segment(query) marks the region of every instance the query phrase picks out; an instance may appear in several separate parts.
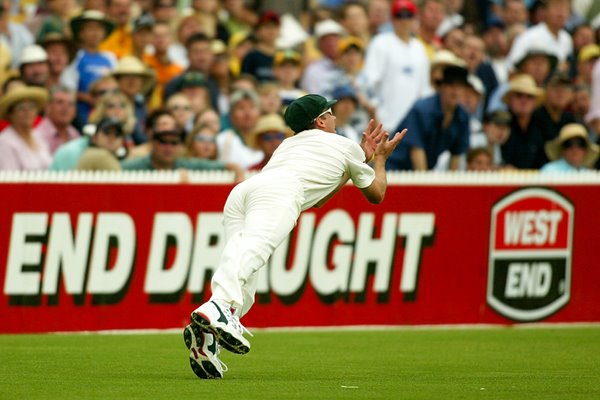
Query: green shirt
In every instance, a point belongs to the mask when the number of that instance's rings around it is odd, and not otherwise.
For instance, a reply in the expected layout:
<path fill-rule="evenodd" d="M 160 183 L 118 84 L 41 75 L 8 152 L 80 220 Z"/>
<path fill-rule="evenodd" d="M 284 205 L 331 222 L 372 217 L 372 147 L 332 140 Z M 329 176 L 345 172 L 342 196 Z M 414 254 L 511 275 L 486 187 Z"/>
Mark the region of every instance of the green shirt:
<path fill-rule="evenodd" d="M 173 170 L 179 169 L 198 170 L 221 170 L 225 169 L 225 164 L 221 162 L 197 158 L 177 158 L 174 165 Z M 122 161 L 121 165 L 123 170 L 155 170 L 151 160 L 151 155 Z"/>

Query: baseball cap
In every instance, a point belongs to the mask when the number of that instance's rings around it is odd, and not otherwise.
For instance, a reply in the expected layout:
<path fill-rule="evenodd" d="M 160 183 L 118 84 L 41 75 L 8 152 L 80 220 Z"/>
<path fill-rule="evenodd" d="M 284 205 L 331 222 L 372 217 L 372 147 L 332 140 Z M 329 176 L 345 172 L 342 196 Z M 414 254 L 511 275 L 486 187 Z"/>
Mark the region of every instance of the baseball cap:
<path fill-rule="evenodd" d="M 262 24 L 272 23 L 276 25 L 281 25 L 281 19 L 279 15 L 279 14 L 274 11 L 270 10 L 268 10 L 261 14 L 258 19 L 257 26 L 264 25 Z"/>
<path fill-rule="evenodd" d="M 301 64 L 301 55 L 296 51 L 289 49 L 284 50 L 280 50 L 275 53 L 274 60 L 274 66 L 278 66 L 286 62 L 290 62 L 296 64 Z"/>
<path fill-rule="evenodd" d="M 207 87 L 207 82 L 203 73 L 194 71 L 188 71 L 183 74 L 179 83 L 179 90 L 186 88 L 195 87 Z"/>
<path fill-rule="evenodd" d="M 581 62 L 585 62 L 600 57 L 600 46 L 599 46 L 595 44 L 588 44 L 581 49 L 578 56 L 578 61 Z"/>
<path fill-rule="evenodd" d="M 395 0 L 392 4 L 391 9 L 391 13 L 392 17 L 414 17 L 417 13 L 417 8 L 414 2 L 410 0 Z"/>
<path fill-rule="evenodd" d="M 123 126 L 123 122 L 119 119 L 108 117 L 104 117 L 106 118 L 101 119 L 96 128 L 96 134 L 102 132 L 109 133 L 113 133 L 117 136 L 124 136 Z"/>
<path fill-rule="evenodd" d="M 137 32 L 145 28 L 149 28 L 151 29 L 155 24 L 155 20 L 152 15 L 148 14 L 142 14 L 141 16 L 134 20 L 133 25 L 133 32 Z"/>
<path fill-rule="evenodd" d="M 287 108 L 284 115 L 285 122 L 293 131 L 297 133 L 309 127 L 312 122 L 323 112 L 330 108 L 338 100 L 328 100 L 324 97 L 316 94 L 308 94 L 297 99 L 290 104 Z"/>
<path fill-rule="evenodd" d="M 365 48 L 364 42 L 359 38 L 355 36 L 348 36 L 346 37 L 341 39 L 338 46 L 338 49 L 340 53 L 345 53 L 348 49 L 353 48 L 357 49 L 362 52 Z"/>
<path fill-rule="evenodd" d="M 497 125 L 510 125 L 512 120 L 512 116 L 508 111 L 498 110 L 493 112 L 486 115 L 484 119 L 484 123 L 491 123 Z"/>

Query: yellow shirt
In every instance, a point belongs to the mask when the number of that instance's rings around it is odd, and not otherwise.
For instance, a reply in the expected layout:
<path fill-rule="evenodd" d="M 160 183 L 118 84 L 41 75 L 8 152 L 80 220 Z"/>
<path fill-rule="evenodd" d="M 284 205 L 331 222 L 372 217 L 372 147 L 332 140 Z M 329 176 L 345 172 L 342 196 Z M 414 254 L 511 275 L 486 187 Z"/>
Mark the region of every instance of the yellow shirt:
<path fill-rule="evenodd" d="M 130 55 L 133 51 L 133 42 L 131 30 L 128 26 L 122 26 L 114 29 L 110 36 L 103 41 L 99 46 L 99 50 L 104 51 L 111 52 L 119 59 L 127 55 Z"/>

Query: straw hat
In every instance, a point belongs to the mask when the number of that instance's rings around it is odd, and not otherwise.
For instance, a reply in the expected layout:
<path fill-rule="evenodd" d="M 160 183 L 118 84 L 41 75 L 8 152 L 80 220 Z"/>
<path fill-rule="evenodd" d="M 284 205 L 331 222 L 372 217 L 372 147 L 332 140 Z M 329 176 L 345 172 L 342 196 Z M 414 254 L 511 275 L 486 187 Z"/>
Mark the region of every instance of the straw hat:
<path fill-rule="evenodd" d="M 526 74 L 518 74 L 513 77 L 509 82 L 509 87 L 507 91 L 502 98 L 503 102 L 507 103 L 511 93 L 520 93 L 530 95 L 536 97 L 537 102 L 541 100 L 544 93 L 544 90 L 538 87 L 533 79 L 530 75 Z"/>
<path fill-rule="evenodd" d="M 545 152 L 549 159 L 554 161 L 561 158 L 562 152 L 562 144 L 567 141 L 574 138 L 582 138 L 587 144 L 587 151 L 583 163 L 587 167 L 592 167 L 597 160 L 600 154 L 600 147 L 589 140 L 588 134 L 586 129 L 583 125 L 576 123 L 571 123 L 564 126 L 561 130 L 557 138 L 545 144 Z"/>
<path fill-rule="evenodd" d="M 95 21 L 100 23 L 104 25 L 105 31 L 105 38 L 109 36 L 115 26 L 113 22 L 107 18 L 103 12 L 96 10 L 86 10 L 80 15 L 74 18 L 70 21 L 71 30 L 75 39 L 78 40 L 80 31 L 84 23 L 88 21 Z"/>
<path fill-rule="evenodd" d="M 147 94 L 155 83 L 155 76 L 153 71 L 149 69 L 137 58 L 133 56 L 126 56 L 121 58 L 118 63 L 112 74 L 116 79 L 124 75 L 132 75 L 141 77 L 143 80 L 142 89 L 142 93 Z"/>
<path fill-rule="evenodd" d="M 455 54 L 448 50 L 443 49 L 436 52 L 433 57 L 431 61 L 431 67 L 433 68 L 437 66 L 456 66 L 466 68 L 466 62 L 462 59 L 455 55 Z"/>
<path fill-rule="evenodd" d="M 8 70 L 11 64 L 12 59 L 10 47 L 3 42 L 0 42 L 0 84 L 1 86 L 9 76 L 9 72 Z"/>
<path fill-rule="evenodd" d="M 5 120 L 9 109 L 16 104 L 25 100 L 30 100 L 35 102 L 38 108 L 38 111 L 44 109 L 48 100 L 48 92 L 44 89 L 36 87 L 25 86 L 16 88 L 10 91 L 0 99 L 0 120 Z"/>
<path fill-rule="evenodd" d="M 263 116 L 260 118 L 253 132 L 245 138 L 247 143 L 248 147 L 256 149 L 258 147 L 257 140 L 259 135 L 266 132 L 281 132 L 285 134 L 286 138 L 291 136 L 292 134 L 289 128 L 285 124 L 284 120 L 280 115 L 275 113 L 271 113 Z"/>

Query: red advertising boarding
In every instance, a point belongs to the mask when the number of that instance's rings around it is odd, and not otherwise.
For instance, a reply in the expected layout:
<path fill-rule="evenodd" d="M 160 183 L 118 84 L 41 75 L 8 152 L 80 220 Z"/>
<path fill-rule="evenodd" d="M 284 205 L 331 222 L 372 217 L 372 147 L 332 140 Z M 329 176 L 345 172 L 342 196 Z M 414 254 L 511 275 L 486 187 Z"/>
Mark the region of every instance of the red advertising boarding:
<path fill-rule="evenodd" d="M 512 324 L 526 322 L 600 322 L 600 272 L 596 240 L 600 214 L 594 198 L 600 198 L 600 176 L 594 175 L 578 181 L 498 176 L 492 174 L 487 178 L 466 176 L 438 178 L 408 175 L 391 180 L 383 205 L 370 205 L 358 190 L 349 184 L 322 209 L 312 209 L 302 214 L 294 231 L 260 272 L 255 305 L 242 321 L 249 327 L 456 324 Z M 2 202 L 0 214 L 0 333 L 176 328 L 186 325 L 190 312 L 210 296 L 210 278 L 216 269 L 223 244 L 222 207 L 232 185 L 214 180 L 204 183 L 177 183 L 178 179 L 134 182 L 122 178 L 99 181 L 42 178 L 27 181 L 0 179 Z"/>

